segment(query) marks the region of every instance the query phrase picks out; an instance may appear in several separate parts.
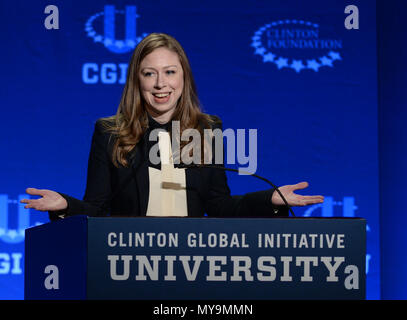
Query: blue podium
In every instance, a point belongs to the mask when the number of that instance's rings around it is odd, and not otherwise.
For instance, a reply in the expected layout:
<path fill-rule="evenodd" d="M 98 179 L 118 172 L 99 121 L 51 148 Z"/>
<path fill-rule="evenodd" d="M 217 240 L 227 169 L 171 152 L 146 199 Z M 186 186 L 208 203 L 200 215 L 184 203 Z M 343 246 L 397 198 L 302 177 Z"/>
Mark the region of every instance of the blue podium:
<path fill-rule="evenodd" d="M 358 218 L 287 218 L 253 219 L 221 218 L 158 218 L 153 217 L 125 218 L 75 216 L 61 220 L 26 229 L 25 252 L 25 299 L 125 299 L 148 300 L 260 300 L 283 299 L 365 299 L 366 220 Z"/>

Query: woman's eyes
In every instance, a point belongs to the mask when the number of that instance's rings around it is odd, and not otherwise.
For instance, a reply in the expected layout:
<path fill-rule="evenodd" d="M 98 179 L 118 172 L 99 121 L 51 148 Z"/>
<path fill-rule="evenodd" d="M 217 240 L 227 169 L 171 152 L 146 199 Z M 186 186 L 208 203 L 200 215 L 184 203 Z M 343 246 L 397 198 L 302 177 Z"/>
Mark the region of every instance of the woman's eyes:
<path fill-rule="evenodd" d="M 148 77 L 154 76 L 155 74 L 155 72 L 145 72 L 144 71 L 143 76 Z M 176 71 L 174 70 L 167 70 L 164 72 L 168 75 L 172 75 L 176 73 Z"/>

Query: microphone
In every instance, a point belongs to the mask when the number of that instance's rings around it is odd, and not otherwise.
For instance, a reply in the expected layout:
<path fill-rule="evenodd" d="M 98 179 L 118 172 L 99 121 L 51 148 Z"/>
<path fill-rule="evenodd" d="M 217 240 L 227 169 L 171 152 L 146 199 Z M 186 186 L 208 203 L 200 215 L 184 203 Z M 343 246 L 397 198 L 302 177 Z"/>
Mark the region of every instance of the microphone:
<path fill-rule="evenodd" d="M 248 175 L 250 175 L 264 181 L 273 187 L 273 188 L 279 195 L 283 201 L 293 217 L 296 217 L 291 207 L 288 203 L 284 196 L 282 194 L 277 186 L 272 183 L 272 182 L 265 178 L 256 174 L 240 170 L 229 168 L 223 167 L 225 166 L 215 165 L 196 164 L 192 164 L 188 165 L 182 163 L 177 166 L 177 168 L 210 168 L 234 172 L 243 172 Z"/>

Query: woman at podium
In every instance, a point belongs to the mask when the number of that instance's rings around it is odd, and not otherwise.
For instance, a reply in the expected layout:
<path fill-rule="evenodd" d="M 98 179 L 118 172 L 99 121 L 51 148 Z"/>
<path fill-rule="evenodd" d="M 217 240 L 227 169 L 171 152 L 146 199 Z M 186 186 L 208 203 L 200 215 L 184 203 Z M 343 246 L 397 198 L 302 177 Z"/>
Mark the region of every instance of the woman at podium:
<path fill-rule="evenodd" d="M 218 167 L 223 165 L 223 145 L 214 143 L 214 132 L 222 131 L 222 122 L 218 117 L 202 113 L 200 106 L 191 69 L 186 54 L 177 40 L 167 34 L 153 33 L 144 38 L 136 47 L 130 62 L 126 81 L 119 106 L 116 115 L 96 120 L 89 156 L 86 189 L 84 197 L 80 200 L 63 193 L 45 189 L 27 188 L 26 193 L 40 198 L 20 200 L 26 207 L 48 212 L 51 220 L 82 214 L 93 216 L 176 216 L 201 217 L 206 214 L 211 217 L 274 217 L 288 216 L 288 210 L 285 202 L 274 188 L 233 197 L 228 186 L 225 171 Z M 302 206 L 324 202 L 322 196 L 302 196 L 294 191 L 308 187 L 307 181 L 298 184 L 281 186 L 279 190 L 290 206 Z"/>

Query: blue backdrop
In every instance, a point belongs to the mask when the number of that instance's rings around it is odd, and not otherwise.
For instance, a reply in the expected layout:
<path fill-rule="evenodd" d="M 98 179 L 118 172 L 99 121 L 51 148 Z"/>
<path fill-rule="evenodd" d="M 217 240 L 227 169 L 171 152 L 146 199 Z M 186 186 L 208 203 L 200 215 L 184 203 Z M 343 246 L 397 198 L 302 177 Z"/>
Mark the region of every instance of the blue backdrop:
<path fill-rule="evenodd" d="M 297 216 L 355 216 L 367 218 L 367 299 L 379 299 L 380 292 L 377 65 L 376 52 L 376 1 L 352 1 L 359 9 L 359 30 L 348 30 L 344 24 L 347 15 L 344 11 L 349 2 L 344 0 L 222 1 L 98 1 L 83 0 L 79 2 L 53 1 L 59 10 L 59 29 L 47 30 L 43 23 L 48 15 L 43 12 L 49 1 L 19 1 L 0 3 L 0 20 L 3 45 L 0 55 L 2 63 L 1 91 L 2 121 L 0 132 L 2 155 L 0 162 L 0 299 L 19 299 L 23 298 L 24 228 L 48 221 L 47 214 L 25 209 L 18 202 L 27 187 L 47 188 L 82 198 L 85 189 L 87 161 L 94 122 L 99 118 L 116 112 L 132 50 L 141 38 L 152 31 L 169 33 L 179 40 L 189 56 L 204 111 L 222 117 L 224 128 L 258 129 L 258 160 L 257 173 L 280 185 L 307 181 L 311 184 L 305 193 L 325 195 L 325 204 L 294 209 Z M 229 175 L 229 184 L 234 195 L 269 187 L 250 177 Z"/>
<path fill-rule="evenodd" d="M 407 235 L 405 228 L 407 221 L 405 197 L 407 193 L 407 186 L 405 182 L 407 178 L 407 128 L 406 124 L 407 114 L 406 104 L 407 100 L 406 86 L 407 65 L 401 61 L 407 61 L 407 43 L 402 40 L 407 38 L 407 26 L 405 22 L 407 14 L 407 1 L 393 0 L 389 2 L 379 1 L 377 5 L 378 18 L 377 23 L 378 28 L 379 90 L 379 144 L 380 164 L 379 168 L 380 194 L 381 205 L 380 210 L 381 267 L 381 297 L 385 299 L 407 299 L 407 275 L 404 271 L 407 266 L 407 258 L 406 251 Z"/>

